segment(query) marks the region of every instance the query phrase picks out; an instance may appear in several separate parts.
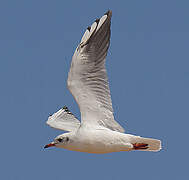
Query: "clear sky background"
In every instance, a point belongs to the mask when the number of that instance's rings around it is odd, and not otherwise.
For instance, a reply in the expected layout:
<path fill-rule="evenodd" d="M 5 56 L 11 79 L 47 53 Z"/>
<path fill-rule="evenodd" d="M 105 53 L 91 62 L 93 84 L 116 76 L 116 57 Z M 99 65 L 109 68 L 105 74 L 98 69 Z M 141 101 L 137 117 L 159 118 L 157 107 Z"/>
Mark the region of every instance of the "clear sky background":
<path fill-rule="evenodd" d="M 82 1 L 44 0 L 21 1 L 5 0 L 0 2 L 0 108 L 1 116 L 0 135 L 1 139 L 0 158 L 0 178 L 11 180 L 31 180 L 35 179 L 56 180 L 81 180 L 85 179 L 96 180 L 114 180 L 123 179 L 150 180 L 169 179 L 174 180 L 185 179 L 189 176 L 188 169 L 189 134 L 188 136 L 189 117 L 189 1 L 169 0 L 142 0 L 118 1 L 109 0 Z M 107 59 L 107 67 L 109 78 L 115 118 L 126 130 L 126 132 L 147 137 L 152 137 L 162 140 L 163 149 L 159 153 L 147 152 L 123 152 L 99 155 L 81 153 L 55 148 L 43 149 L 44 145 L 48 143 L 62 132 L 48 127 L 45 123 L 49 115 L 65 105 L 78 117 L 80 117 L 79 109 L 73 98 L 66 87 L 67 74 L 70 66 L 72 55 L 86 28 L 97 18 L 103 15 L 109 9 L 113 10 L 111 44 Z"/>

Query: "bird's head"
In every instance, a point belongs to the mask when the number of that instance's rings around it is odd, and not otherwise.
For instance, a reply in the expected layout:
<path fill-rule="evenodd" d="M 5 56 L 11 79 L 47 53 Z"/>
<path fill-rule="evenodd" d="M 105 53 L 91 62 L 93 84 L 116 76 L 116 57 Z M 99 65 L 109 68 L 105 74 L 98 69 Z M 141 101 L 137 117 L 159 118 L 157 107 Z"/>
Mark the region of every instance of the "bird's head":
<path fill-rule="evenodd" d="M 64 133 L 66 134 L 62 134 L 56 137 L 53 142 L 50 143 L 44 146 L 46 147 L 43 148 L 46 148 L 56 146 L 57 147 L 64 146 L 71 142 L 71 140 L 70 142 L 71 138 L 70 133 Z"/>

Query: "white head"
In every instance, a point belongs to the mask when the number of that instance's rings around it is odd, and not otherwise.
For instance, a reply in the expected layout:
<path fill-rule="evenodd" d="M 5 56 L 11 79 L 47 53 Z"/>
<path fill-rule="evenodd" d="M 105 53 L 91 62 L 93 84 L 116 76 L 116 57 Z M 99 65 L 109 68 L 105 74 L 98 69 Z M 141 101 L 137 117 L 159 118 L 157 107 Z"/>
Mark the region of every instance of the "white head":
<path fill-rule="evenodd" d="M 44 149 L 45 148 L 46 148 L 54 146 L 59 147 L 63 147 L 69 144 L 73 141 L 72 134 L 70 133 L 65 133 L 63 134 L 62 134 L 58 136 L 54 139 L 54 141 L 49 144 L 45 145 Z"/>

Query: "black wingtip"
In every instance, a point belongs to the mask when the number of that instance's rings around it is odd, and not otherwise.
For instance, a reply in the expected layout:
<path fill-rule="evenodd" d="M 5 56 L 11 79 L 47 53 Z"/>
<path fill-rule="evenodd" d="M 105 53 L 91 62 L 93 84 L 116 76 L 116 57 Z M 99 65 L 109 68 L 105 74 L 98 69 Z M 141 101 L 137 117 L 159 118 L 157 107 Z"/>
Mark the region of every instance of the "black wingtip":
<path fill-rule="evenodd" d="M 98 26 L 98 24 L 100 20 L 101 19 L 96 19 L 95 21 L 97 24 Z"/>
<path fill-rule="evenodd" d="M 113 11 L 109 10 L 103 15 L 112 16 L 112 12 Z"/>
<path fill-rule="evenodd" d="M 66 107 L 65 105 L 62 109 L 66 111 L 68 111 L 67 105 Z"/>
<path fill-rule="evenodd" d="M 106 15 L 110 17 L 112 16 L 112 12 L 113 11 L 109 10 L 103 15 Z M 98 18 L 94 21 L 97 23 L 97 26 L 100 20 L 100 18 Z M 88 26 L 87 29 L 89 32 L 91 30 L 91 26 Z"/>
<path fill-rule="evenodd" d="M 91 27 L 90 26 L 86 28 L 89 30 L 90 32 Z"/>

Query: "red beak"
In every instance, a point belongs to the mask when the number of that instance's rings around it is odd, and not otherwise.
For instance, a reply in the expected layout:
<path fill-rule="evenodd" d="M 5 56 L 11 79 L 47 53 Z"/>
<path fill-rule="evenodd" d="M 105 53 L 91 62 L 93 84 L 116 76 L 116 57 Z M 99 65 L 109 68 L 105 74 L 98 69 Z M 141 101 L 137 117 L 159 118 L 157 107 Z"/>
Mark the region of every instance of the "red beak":
<path fill-rule="evenodd" d="M 45 145 L 44 149 L 45 148 L 47 148 L 55 146 L 55 143 L 53 141 L 52 143 Z"/>

